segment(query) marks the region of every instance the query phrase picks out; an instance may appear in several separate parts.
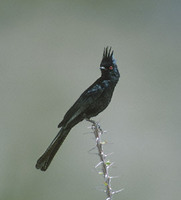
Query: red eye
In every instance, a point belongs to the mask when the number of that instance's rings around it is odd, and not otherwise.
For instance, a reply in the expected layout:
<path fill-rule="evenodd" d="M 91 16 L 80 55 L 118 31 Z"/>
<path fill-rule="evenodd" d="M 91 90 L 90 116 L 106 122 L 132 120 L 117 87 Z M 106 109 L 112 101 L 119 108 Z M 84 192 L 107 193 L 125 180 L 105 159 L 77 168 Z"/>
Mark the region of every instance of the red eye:
<path fill-rule="evenodd" d="M 113 68 L 113 66 L 110 66 L 109 69 L 112 70 Z"/>

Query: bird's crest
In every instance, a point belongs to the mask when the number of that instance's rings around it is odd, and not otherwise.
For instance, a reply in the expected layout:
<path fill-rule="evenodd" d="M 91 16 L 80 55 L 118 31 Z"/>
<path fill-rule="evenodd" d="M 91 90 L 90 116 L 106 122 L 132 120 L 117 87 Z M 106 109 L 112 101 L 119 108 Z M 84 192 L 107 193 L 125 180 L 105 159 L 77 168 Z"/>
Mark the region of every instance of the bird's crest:
<path fill-rule="evenodd" d="M 116 64 L 116 62 L 113 55 L 114 51 L 110 48 L 112 47 L 106 47 L 105 49 L 104 47 L 103 57 L 101 62 L 101 66 L 109 66 L 115 64 Z"/>

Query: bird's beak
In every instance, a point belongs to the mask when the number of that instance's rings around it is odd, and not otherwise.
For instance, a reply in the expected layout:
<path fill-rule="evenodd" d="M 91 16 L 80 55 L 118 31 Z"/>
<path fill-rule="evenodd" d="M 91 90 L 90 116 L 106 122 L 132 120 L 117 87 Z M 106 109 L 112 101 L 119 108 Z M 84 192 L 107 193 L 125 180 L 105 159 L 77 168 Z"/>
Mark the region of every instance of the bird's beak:
<path fill-rule="evenodd" d="M 101 70 L 105 70 L 105 67 L 103 66 L 100 67 Z"/>

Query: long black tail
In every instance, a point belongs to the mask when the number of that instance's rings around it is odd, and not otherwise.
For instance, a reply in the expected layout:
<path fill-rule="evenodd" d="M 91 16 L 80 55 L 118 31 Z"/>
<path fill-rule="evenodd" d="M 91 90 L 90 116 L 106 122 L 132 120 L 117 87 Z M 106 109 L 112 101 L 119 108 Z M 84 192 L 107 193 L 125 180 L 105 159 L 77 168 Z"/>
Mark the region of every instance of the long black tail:
<path fill-rule="evenodd" d="M 36 168 L 41 170 L 42 171 L 46 171 L 54 157 L 60 147 L 68 134 L 70 131 L 70 129 L 67 129 L 61 128 L 57 135 L 47 149 L 43 155 L 38 159 L 36 164 Z"/>

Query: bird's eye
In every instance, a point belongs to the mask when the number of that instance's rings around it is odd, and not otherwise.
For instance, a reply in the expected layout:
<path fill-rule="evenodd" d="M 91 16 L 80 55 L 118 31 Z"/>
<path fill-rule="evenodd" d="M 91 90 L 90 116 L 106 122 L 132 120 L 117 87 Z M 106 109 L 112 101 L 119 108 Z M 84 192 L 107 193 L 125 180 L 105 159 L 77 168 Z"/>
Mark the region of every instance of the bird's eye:
<path fill-rule="evenodd" d="M 113 70 L 113 66 L 110 66 L 109 69 L 112 70 Z"/>

